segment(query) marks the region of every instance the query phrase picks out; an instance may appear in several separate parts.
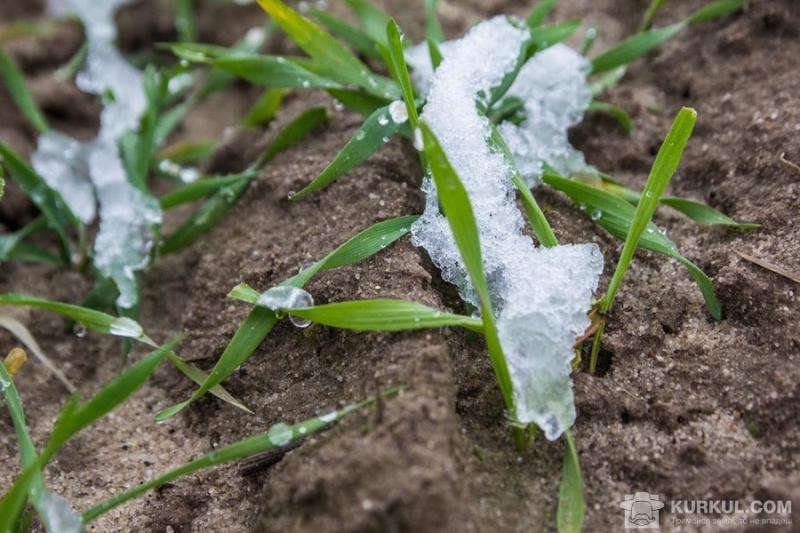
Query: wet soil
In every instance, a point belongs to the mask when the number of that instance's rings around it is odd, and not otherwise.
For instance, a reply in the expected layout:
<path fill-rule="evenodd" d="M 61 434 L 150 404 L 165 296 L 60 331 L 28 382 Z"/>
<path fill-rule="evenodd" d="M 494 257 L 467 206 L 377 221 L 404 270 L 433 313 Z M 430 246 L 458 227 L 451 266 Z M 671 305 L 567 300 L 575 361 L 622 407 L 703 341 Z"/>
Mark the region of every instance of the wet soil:
<path fill-rule="evenodd" d="M 710 318 L 695 283 L 677 262 L 640 251 L 619 292 L 606 332 L 599 375 L 574 374 L 578 419 L 573 431 L 582 463 L 587 503 L 586 531 L 621 531 L 623 495 L 647 490 L 667 501 L 701 499 L 790 499 L 800 509 L 800 301 L 798 284 L 738 257 L 737 250 L 800 273 L 800 170 L 780 160 L 800 162 L 800 5 L 790 0 L 752 1 L 747 12 L 690 29 L 631 67 L 622 83 L 604 98 L 629 110 L 637 126 L 630 136 L 605 115 L 591 114 L 571 135 L 591 163 L 633 187 L 641 187 L 663 135 L 680 106 L 696 107 L 700 120 L 670 193 L 705 201 L 737 219 L 760 222 L 762 229 L 748 233 L 700 226 L 666 209 L 656 219 L 685 254 L 713 278 L 724 309 L 723 321 Z M 89 528 L 93 531 L 552 531 L 563 443 L 539 440 L 529 452 L 516 453 L 503 422 L 503 409 L 481 338 L 455 329 L 393 334 L 362 334 L 316 327 L 303 331 L 281 322 L 242 368 L 224 383 L 256 413 L 248 416 L 209 396 L 165 424 L 153 423 L 153 412 L 186 398 L 193 386 L 166 365 L 132 400 L 67 445 L 47 469 L 47 484 L 82 510 L 122 490 L 217 447 L 263 430 L 278 421 L 298 421 L 401 382 L 410 386 L 402 396 L 355 415 L 304 442 L 270 468 L 245 476 L 238 465 L 228 465 L 180 480 L 104 516 Z M 332 186 L 296 204 L 285 199 L 324 167 L 361 122 L 356 115 L 336 110 L 323 93 L 291 95 L 275 122 L 260 130 L 243 130 L 235 124 L 260 92 L 238 83 L 192 113 L 175 138 L 220 138 L 206 171 L 225 172 L 243 169 L 289 120 L 311 105 L 327 105 L 331 119 L 311 137 L 270 162 L 227 219 L 188 251 L 158 260 L 145 277 L 142 323 L 160 341 L 181 331 L 188 333 L 179 353 L 208 369 L 218 357 L 249 309 L 224 297 L 240 281 L 264 290 L 321 256 L 360 229 L 385 218 L 422 211 L 418 166 L 413 148 L 398 140 Z M 307 287 L 318 302 L 393 296 L 459 310 L 458 300 L 423 253 L 404 239 L 366 262 L 317 276 Z M 98 102 L 53 74 L 81 46 L 81 26 L 66 22 L 50 33 L 2 43 L 24 70 L 34 94 L 55 128 L 88 139 L 97 126 Z M 36 310 L 6 310 L 28 325 L 45 351 L 87 396 L 123 368 L 119 344 L 92 333 L 80 338 L 65 331 L 63 320 Z M 78 303 L 91 286 L 80 274 L 49 267 L 7 263 L 0 265 L 0 292 L 25 292 Z M 598 50 L 635 31 L 646 2 L 630 0 L 561 1 L 556 18 L 581 17 L 599 29 Z M 155 42 L 175 38 L 170 2 L 152 0 L 135 4 L 118 15 L 121 47 L 130 54 L 147 53 Z M 536 193 L 561 242 L 598 242 L 606 257 L 605 286 L 622 246 L 557 194 L 542 189 Z M 35 361 L 17 379 L 34 440 L 40 446 L 68 393 Z M 201 39 L 228 44 L 265 19 L 257 9 L 204 3 L 197 8 Z M 442 5 L 444 29 L 453 37 L 489 13 L 526 13 L 532 2 L 470 1 Z M 0 88 L 0 139 L 28 155 L 35 145 L 35 135 Z M 12 184 L 0 205 L 0 231 L 15 230 L 36 215 L 34 209 Z M 0 486 L 8 486 L 18 469 L 11 421 L 0 415 Z M 386 6 L 415 40 L 423 34 L 422 6 L 397 0 Z M 41 5 L 14 1 L 0 6 L 0 23 L 39 15 Z M 659 25 L 680 19 L 703 2 L 675 0 L 657 17 Z M 15 345 L 14 338 L 0 331 L 0 352 Z M 672 525 L 669 514 L 660 518 L 663 529 L 704 529 Z M 269 44 L 277 50 L 289 46 L 278 37 Z"/>

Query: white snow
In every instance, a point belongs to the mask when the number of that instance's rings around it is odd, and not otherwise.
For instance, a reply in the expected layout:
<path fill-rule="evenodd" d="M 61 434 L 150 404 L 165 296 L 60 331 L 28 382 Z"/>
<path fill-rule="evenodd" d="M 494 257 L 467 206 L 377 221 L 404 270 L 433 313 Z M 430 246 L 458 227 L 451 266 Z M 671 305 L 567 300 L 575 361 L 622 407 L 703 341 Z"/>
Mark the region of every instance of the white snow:
<path fill-rule="evenodd" d="M 59 193 L 73 213 L 85 224 L 90 224 L 96 217 L 96 199 L 99 204 L 100 228 L 94 245 L 95 265 L 101 273 L 113 279 L 121 293 L 116 304 L 127 309 L 136 303 L 136 287 L 135 272 L 147 266 L 153 242 L 152 226 L 161 223 L 161 211 L 155 199 L 131 185 L 118 152 L 117 141 L 122 134 L 138 127 L 139 118 L 147 106 L 140 73 L 128 63 L 115 48 L 116 29 L 114 18 L 115 11 L 129 0 L 51 0 L 49 9 L 56 14 L 73 14 L 82 19 L 86 31 L 88 51 L 84 67 L 75 80 L 79 88 L 88 93 L 110 96 L 102 111 L 98 136 L 85 144 L 53 131 L 40 137 L 36 153 L 32 157 L 33 166 L 48 184 Z"/>
<path fill-rule="evenodd" d="M 516 412 L 510 414 L 521 423 L 536 422 L 550 439 L 555 439 L 574 422 L 575 414 L 570 375 L 574 341 L 590 323 L 587 316 L 603 263 L 602 255 L 595 244 L 565 245 L 549 249 L 535 246 L 531 238 L 523 233 L 524 220 L 516 204 L 510 169 L 501 154 L 491 150 L 487 141 L 490 132 L 489 121 L 477 111 L 476 102 L 503 78 L 515 65 L 520 48 L 528 36 L 528 30 L 512 24 L 504 17 L 497 17 L 476 26 L 461 40 L 445 43 L 443 61 L 430 81 L 430 89 L 422 117 L 432 129 L 468 192 L 479 228 L 482 253 L 502 346 L 509 365 L 513 384 Z M 478 301 L 467 275 L 447 221 L 440 212 L 434 184 L 429 176 L 422 181 L 427 200 L 425 212 L 412 228 L 412 241 L 426 249 L 446 280 L 457 285 L 463 298 L 477 307 Z M 541 97 L 541 106 L 556 105 L 576 107 L 567 93 L 562 103 L 557 96 Z M 532 89 L 520 87 L 513 87 L 518 95 L 534 93 Z M 567 109 L 552 110 L 552 115 L 569 114 Z M 557 145 L 565 135 L 547 141 Z"/>

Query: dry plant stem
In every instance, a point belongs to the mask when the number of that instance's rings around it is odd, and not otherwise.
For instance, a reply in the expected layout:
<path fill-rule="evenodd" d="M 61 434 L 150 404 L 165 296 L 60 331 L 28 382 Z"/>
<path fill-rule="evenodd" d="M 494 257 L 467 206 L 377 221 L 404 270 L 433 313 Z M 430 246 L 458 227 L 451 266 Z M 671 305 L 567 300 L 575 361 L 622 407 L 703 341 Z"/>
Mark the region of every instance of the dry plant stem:
<path fill-rule="evenodd" d="M 747 261 L 757 265 L 765 269 L 769 270 L 794 282 L 800 284 L 800 274 L 795 273 L 781 267 L 758 258 L 744 253 L 737 250 L 733 250 L 738 256 Z"/>

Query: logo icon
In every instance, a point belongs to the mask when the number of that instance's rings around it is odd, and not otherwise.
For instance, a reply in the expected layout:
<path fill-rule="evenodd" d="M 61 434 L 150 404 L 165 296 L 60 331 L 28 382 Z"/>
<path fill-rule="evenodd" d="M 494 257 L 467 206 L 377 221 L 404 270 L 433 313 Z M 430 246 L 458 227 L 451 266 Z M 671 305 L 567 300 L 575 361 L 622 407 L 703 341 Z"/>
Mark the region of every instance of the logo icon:
<path fill-rule="evenodd" d="M 620 507 L 625 510 L 625 529 L 644 529 L 659 530 L 659 510 L 663 508 L 664 504 L 660 499 L 659 495 L 651 494 L 647 492 L 637 492 L 634 494 L 626 494 L 623 501 L 619 502 Z"/>

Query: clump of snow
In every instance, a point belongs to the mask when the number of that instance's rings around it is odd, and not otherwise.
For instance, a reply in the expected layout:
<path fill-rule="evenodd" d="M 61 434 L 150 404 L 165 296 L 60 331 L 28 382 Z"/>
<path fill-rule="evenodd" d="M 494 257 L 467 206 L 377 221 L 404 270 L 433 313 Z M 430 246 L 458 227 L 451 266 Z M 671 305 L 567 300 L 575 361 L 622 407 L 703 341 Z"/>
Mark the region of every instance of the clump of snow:
<path fill-rule="evenodd" d="M 516 413 L 510 413 L 518 422 L 539 424 L 549 439 L 555 439 L 574 422 L 575 414 L 570 375 L 573 343 L 589 324 L 587 314 L 603 263 L 602 255 L 595 244 L 557 246 L 549 249 L 535 246 L 531 238 L 523 233 L 524 219 L 516 205 L 510 170 L 501 153 L 489 147 L 490 125 L 488 119 L 479 113 L 476 103 L 491 91 L 516 64 L 520 48 L 529 36 L 528 30 L 513 24 L 505 17 L 497 17 L 476 26 L 461 40 L 447 43 L 444 59 L 430 81 L 430 89 L 422 117 L 432 129 L 468 192 L 479 229 L 483 259 L 502 346 L 509 365 L 514 392 Z M 433 180 L 426 176 L 422 185 L 427 197 L 425 212 L 412 228 L 412 241 L 426 249 L 446 280 L 457 285 L 463 298 L 478 307 L 478 299 L 468 277 L 447 221 L 440 211 Z M 557 103 L 558 97 L 550 97 L 550 102 Z"/>
<path fill-rule="evenodd" d="M 51 0 L 50 8 L 54 13 L 77 15 L 83 22 L 87 40 L 87 55 L 84 67 L 76 79 L 77 86 L 85 92 L 107 96 L 101 115 L 99 134 L 94 140 L 83 143 L 52 131 L 40 136 L 37 149 L 32 158 L 33 166 L 48 184 L 60 194 L 71 211 L 86 225 L 95 219 L 99 202 L 100 227 L 94 246 L 95 265 L 102 274 L 113 279 L 121 293 L 116 304 L 127 309 L 136 303 L 136 273 L 148 264 L 153 243 L 152 226 L 161 223 L 161 212 L 157 201 L 129 183 L 123 163 L 119 155 L 117 141 L 128 130 L 136 129 L 147 104 L 140 73 L 125 60 L 115 47 L 116 29 L 114 18 L 115 11 L 129 0 Z"/>

